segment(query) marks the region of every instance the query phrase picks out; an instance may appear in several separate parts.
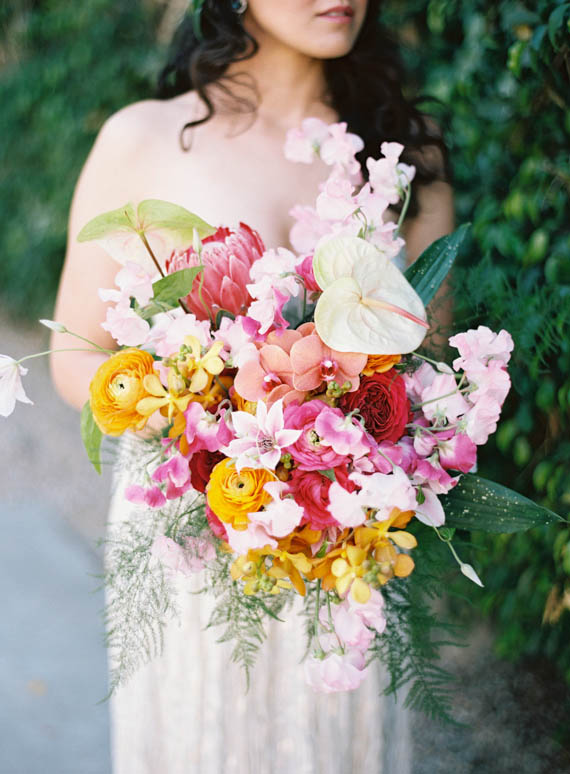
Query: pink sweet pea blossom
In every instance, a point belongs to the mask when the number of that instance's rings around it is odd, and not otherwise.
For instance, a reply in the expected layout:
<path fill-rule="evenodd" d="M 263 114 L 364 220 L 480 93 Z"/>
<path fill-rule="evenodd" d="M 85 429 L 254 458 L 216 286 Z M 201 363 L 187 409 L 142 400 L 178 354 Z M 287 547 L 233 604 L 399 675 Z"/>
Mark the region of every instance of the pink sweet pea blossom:
<path fill-rule="evenodd" d="M 456 433 L 454 436 L 446 440 L 438 440 L 439 460 L 443 468 L 456 470 L 466 473 L 472 470 L 476 462 L 477 452 L 475 443 L 464 433 Z"/>
<path fill-rule="evenodd" d="M 147 506 L 153 508 L 159 508 L 164 506 L 167 501 L 161 489 L 157 486 L 146 488 L 140 485 L 133 484 L 126 487 L 124 494 L 125 498 L 130 502 L 134 504 Z"/>
<path fill-rule="evenodd" d="M 227 537 L 226 539 L 232 550 L 241 555 L 246 553 L 251 549 L 258 549 L 267 546 L 272 548 L 276 548 L 278 544 L 276 540 L 269 535 L 266 525 L 257 521 L 250 521 L 245 530 L 236 530 L 229 524 L 224 524 L 226 531 Z"/>
<path fill-rule="evenodd" d="M 423 362 L 412 374 L 404 373 L 402 376 L 405 382 L 407 395 L 413 403 L 420 403 L 422 399 L 422 394 L 424 390 L 432 384 L 438 372 L 429 363 Z"/>
<path fill-rule="evenodd" d="M 328 135 L 322 142 L 320 149 L 320 157 L 327 165 L 339 165 L 346 169 L 349 174 L 356 175 L 360 172 L 360 165 L 354 156 L 364 148 L 364 142 L 358 135 L 347 132 L 347 126 L 346 122 L 339 122 L 328 127 Z"/>
<path fill-rule="evenodd" d="M 366 163 L 368 168 L 370 182 L 376 194 L 380 194 L 392 204 L 397 203 L 401 196 L 402 191 L 412 180 L 415 175 L 415 167 L 399 162 L 399 158 L 404 148 L 402 144 L 384 142 L 381 146 L 381 151 L 385 158 L 376 159 L 368 158 Z"/>
<path fill-rule="evenodd" d="M 244 327 L 244 317 L 239 316 L 234 320 L 223 316 L 219 328 L 214 334 L 214 340 L 221 340 L 224 344 L 224 349 L 229 355 L 226 365 L 230 367 L 238 367 L 247 360 L 258 359 L 257 351 L 251 335 Z"/>
<path fill-rule="evenodd" d="M 160 536 L 155 538 L 150 550 L 152 555 L 156 558 L 169 570 L 173 573 L 179 572 L 186 576 L 189 576 L 204 569 L 205 563 L 216 558 L 216 551 L 211 542 L 204 538 L 189 537 L 185 538 L 183 546 L 165 536 Z"/>
<path fill-rule="evenodd" d="M 453 365 L 455 370 L 464 369 L 469 377 L 470 371 L 479 365 L 485 366 L 492 360 L 498 360 L 503 367 L 508 363 L 514 344 L 511 336 L 507 331 L 501 330 L 498 334 L 491 331 L 488 327 L 480 325 L 477 329 L 472 329 L 449 338 L 450 345 L 459 349 L 460 357 L 454 360 Z"/>
<path fill-rule="evenodd" d="M 418 459 L 416 466 L 413 473 L 413 482 L 421 484 L 426 484 L 435 494 L 445 494 L 458 483 L 458 478 L 453 478 L 441 465 L 436 454 L 431 457 L 426 459 Z"/>
<path fill-rule="evenodd" d="M 17 401 L 34 405 L 26 395 L 22 384 L 21 377 L 27 375 L 27 369 L 20 365 L 17 361 L 10 357 L 5 355 L 0 355 L 0 416 L 7 417 L 13 412 Z"/>
<path fill-rule="evenodd" d="M 365 653 L 374 638 L 374 632 L 367 627 L 362 617 L 358 615 L 354 609 L 350 608 L 347 602 L 344 600 L 341 604 L 331 606 L 331 610 L 334 628 L 336 634 L 340 640 L 343 646 Z M 327 621 L 327 614 L 325 610 L 322 610 L 320 615 L 322 623 L 326 625 Z"/>
<path fill-rule="evenodd" d="M 495 400 L 501 407 L 510 389 L 511 383 L 509 375 L 501 361 L 495 360 L 491 360 L 487 367 L 477 364 L 470 369 L 469 376 L 469 382 L 472 387 L 475 385 L 476 389 L 469 393 L 469 399 L 472 403 L 476 403 L 483 398 Z"/>
<path fill-rule="evenodd" d="M 319 692 L 328 693 L 353 690 L 359 687 L 366 676 L 365 658 L 358 650 L 342 654 L 332 653 L 322 659 L 311 656 L 304 663 L 305 680 L 310 687 Z"/>
<path fill-rule="evenodd" d="M 371 445 L 362 426 L 351 417 L 345 416 L 341 410 L 328 407 L 321 411 L 315 421 L 315 429 L 321 440 L 321 444 L 330 446 L 337 454 L 351 456 L 356 459 L 367 454 L 371 451 Z"/>
<path fill-rule="evenodd" d="M 445 523 L 445 513 L 437 495 L 430 489 L 426 486 L 422 490 L 424 501 L 423 503 L 416 503 L 415 510 L 415 514 L 418 519 L 426 525 L 439 527 Z"/>
<path fill-rule="evenodd" d="M 394 506 L 402 511 L 415 510 L 416 498 L 415 490 L 408 477 L 401 468 L 395 466 L 390 474 L 376 473 L 365 475 L 354 473 L 349 477 L 361 488 L 359 496 L 366 507 L 377 509 L 376 519 L 380 521 L 388 518 Z"/>
<path fill-rule="evenodd" d="M 186 420 L 185 435 L 190 453 L 206 450 L 212 452 L 216 451 L 231 440 L 232 434 L 227 425 L 223 416 L 219 417 L 205 410 L 200 403 L 191 400 L 184 414 Z"/>
<path fill-rule="evenodd" d="M 152 474 L 151 478 L 158 483 L 167 483 L 166 495 L 167 500 L 176 499 L 186 492 L 191 486 L 189 465 L 187 459 L 180 454 L 175 454 L 170 459 L 158 466 Z"/>
<path fill-rule="evenodd" d="M 325 122 L 316 118 L 308 118 L 303 120 L 300 128 L 295 128 L 291 129 L 287 132 L 284 150 L 285 157 L 290 161 L 311 164 L 315 159 L 320 149 L 322 143 L 329 135 L 329 125 Z"/>
<path fill-rule="evenodd" d="M 194 314 L 184 314 L 181 309 L 163 313 L 157 316 L 147 340 L 148 345 L 152 345 L 158 357 L 165 358 L 179 351 L 187 336 L 195 336 L 203 347 L 211 346 L 210 324 L 207 320 L 199 321 Z"/>
<path fill-rule="evenodd" d="M 465 431 L 471 440 L 478 445 L 482 445 L 486 443 L 490 434 L 496 432 L 497 424 L 502 409 L 498 403 L 490 397 L 485 396 L 479 399 L 477 403 L 471 408 L 464 418 Z"/>
<path fill-rule="evenodd" d="M 134 347 L 142 345 L 146 343 L 150 330 L 150 326 L 148 322 L 144 320 L 131 308 L 128 300 L 119 302 L 116 306 L 108 308 L 106 314 L 106 320 L 100 324 L 104 330 L 108 331 L 120 346 Z"/>
<path fill-rule="evenodd" d="M 272 496 L 273 500 L 265 506 L 262 511 L 247 514 L 252 521 L 262 524 L 270 535 L 278 538 L 288 536 L 294 528 L 300 525 L 304 515 L 304 509 L 291 497 L 281 497 L 282 494 L 288 492 L 289 486 L 279 481 L 265 483 L 264 488 Z"/>
<path fill-rule="evenodd" d="M 351 594 L 347 595 L 345 602 L 350 610 L 352 610 L 360 617 L 367 626 L 375 629 L 378 633 L 382 634 L 386 626 L 386 619 L 383 612 L 384 602 L 382 595 L 377 589 L 370 588 L 371 595 L 367 602 L 363 603 L 358 602 L 353 598 Z"/>
<path fill-rule="evenodd" d="M 339 524 L 344 527 L 356 527 L 361 525 L 367 520 L 367 505 L 366 498 L 362 496 L 360 492 L 349 492 L 336 481 L 330 484 L 328 493 L 329 499 L 328 510 Z"/>
<path fill-rule="evenodd" d="M 458 389 L 455 376 L 439 373 L 434 378 L 431 384 L 422 390 L 421 398 L 423 415 L 429 420 L 437 419 L 440 423 L 445 418 L 451 423 L 455 422 L 457 418 L 467 412 L 469 405 Z"/>
<path fill-rule="evenodd" d="M 330 445 L 321 443 L 320 437 L 315 428 L 315 422 L 317 418 L 324 409 L 329 407 L 321 400 L 315 399 L 302 404 L 290 403 L 286 408 L 284 414 L 285 423 L 288 428 L 293 428 L 301 431 L 297 440 L 286 449 L 289 452 L 302 470 L 324 470 L 342 465 L 346 462 L 347 456 L 343 454 L 338 454 Z"/>
<path fill-rule="evenodd" d="M 333 173 L 324 184 L 321 192 L 318 196 L 316 202 L 316 211 L 319 217 L 324 220 L 337 221 L 343 221 L 350 217 L 358 208 L 358 206 L 353 197 L 353 185 L 342 175 Z"/>
<path fill-rule="evenodd" d="M 320 292 L 320 288 L 315 279 L 313 269 L 313 255 L 309 254 L 304 257 L 302 261 L 295 266 L 296 273 L 302 278 L 305 289 L 310 292 Z"/>
<path fill-rule="evenodd" d="M 301 434 L 301 429 L 284 429 L 283 406 L 283 400 L 277 400 L 268 411 L 266 404 L 262 401 L 257 402 L 256 417 L 247 412 L 237 411 L 232 412 L 232 424 L 236 438 L 226 446 L 221 449 L 227 456 L 236 458 L 236 468 L 239 472 L 243 467 L 275 469 L 280 460 L 284 448 L 295 442 Z"/>
<path fill-rule="evenodd" d="M 297 205 L 291 209 L 289 213 L 295 220 L 295 222 L 291 229 L 289 237 L 291 244 L 298 253 L 312 253 L 320 239 L 331 232 L 332 228 L 332 224 L 321 219 L 313 207 L 303 206 Z"/>

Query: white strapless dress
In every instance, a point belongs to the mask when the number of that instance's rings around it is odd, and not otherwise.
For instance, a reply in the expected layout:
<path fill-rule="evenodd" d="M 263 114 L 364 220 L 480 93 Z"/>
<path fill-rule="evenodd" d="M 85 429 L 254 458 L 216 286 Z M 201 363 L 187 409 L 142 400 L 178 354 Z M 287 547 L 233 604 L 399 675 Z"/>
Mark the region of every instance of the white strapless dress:
<path fill-rule="evenodd" d="M 131 679 L 117 688 L 111 699 L 113 774 L 409 774 L 411 746 L 407 712 L 391 698 L 381 694 L 387 680 L 381 667 L 375 664 L 359 689 L 351 693 L 317 694 L 304 683 L 302 661 L 306 648 L 304 621 L 293 609 L 284 610 L 285 622 L 268 621 L 266 638 L 252 671 L 249 691 L 242 668 L 230 661 L 231 644 L 216 642 L 223 630 L 206 628 L 212 608 L 212 599 L 206 594 L 191 594 L 193 589 L 200 588 L 201 578 L 188 579 L 181 576 L 177 582 L 177 601 L 181 616 L 166 627 L 163 654 L 138 670 Z M 141 518 L 141 507 L 133 507 L 122 497 L 126 481 L 119 478 L 110 513 L 110 529 L 116 528 L 121 521 Z"/>

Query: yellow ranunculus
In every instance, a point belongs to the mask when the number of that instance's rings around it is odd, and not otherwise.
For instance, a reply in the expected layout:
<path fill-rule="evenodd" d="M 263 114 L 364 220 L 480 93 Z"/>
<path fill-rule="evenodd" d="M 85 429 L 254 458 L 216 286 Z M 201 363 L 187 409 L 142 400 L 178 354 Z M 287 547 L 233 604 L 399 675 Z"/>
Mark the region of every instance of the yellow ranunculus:
<path fill-rule="evenodd" d="M 142 429 L 148 420 L 136 410 L 137 403 L 147 395 L 144 385 L 144 377 L 154 373 L 154 359 L 148 352 L 132 348 L 120 351 L 113 355 L 99 367 L 90 385 L 90 402 L 94 419 L 103 433 L 113 436 L 119 436 L 128 429 Z"/>
<path fill-rule="evenodd" d="M 235 530 L 246 530 L 249 522 L 248 513 L 255 513 L 272 500 L 271 495 L 263 488 L 266 482 L 275 480 L 275 476 L 272 472 L 265 469 L 244 468 L 238 473 L 233 462 L 228 459 L 224 459 L 213 468 L 206 492 L 208 504 L 212 510 L 222 522 L 229 523 Z"/>

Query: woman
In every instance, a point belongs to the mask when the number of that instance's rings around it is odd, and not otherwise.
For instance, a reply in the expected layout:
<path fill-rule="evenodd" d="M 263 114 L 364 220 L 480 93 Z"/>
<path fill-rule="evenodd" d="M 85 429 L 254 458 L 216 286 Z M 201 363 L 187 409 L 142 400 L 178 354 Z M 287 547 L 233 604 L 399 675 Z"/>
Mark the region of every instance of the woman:
<path fill-rule="evenodd" d="M 288 245 L 289 211 L 294 204 L 312 204 L 327 170 L 319 165 L 294 165 L 284 159 L 282 150 L 286 131 L 311 115 L 332 123 L 343 118 L 367 143 L 361 157 L 378 154 L 381 140 L 398 140 L 407 146 L 407 160 L 419 166 L 415 211 L 404 229 L 411 261 L 430 243 L 453 228 L 451 193 L 445 175 L 441 143 L 419 113 L 401 98 L 399 72 L 394 54 L 377 25 L 380 0 L 208 0 L 194 4 L 194 17 L 179 30 L 172 59 L 162 77 L 162 93 L 170 99 L 137 103 L 120 111 L 105 124 L 85 165 L 74 196 L 69 227 L 69 243 L 55 318 L 106 348 L 114 345 L 100 327 L 106 311 L 95 290 L 112 286 L 118 266 L 95 245 L 75 242 L 79 229 L 94 216 L 135 200 L 158 198 L 176 202 L 213 224 L 246 222 L 258 230 L 267 246 Z M 381 695 L 382 676 L 372 676 L 355 694 L 315 696 L 302 684 L 303 626 L 298 620 L 272 626 L 247 694 L 238 668 L 230 664 L 227 648 L 215 643 L 217 633 L 203 630 L 210 613 L 206 596 L 181 596 L 182 626 L 168 627 L 164 655 L 140 671 L 113 699 L 115 774 L 165 774 L 233 772 L 257 774 L 281 773 L 407 772 L 409 764 L 407 727 L 404 714 Z M 64 398 L 79 408 L 88 397 L 88 385 L 102 358 L 91 353 L 53 355 L 54 380 Z M 124 503 L 116 502 L 112 519 L 129 518 Z M 63 346 L 56 333 L 54 347 Z"/>

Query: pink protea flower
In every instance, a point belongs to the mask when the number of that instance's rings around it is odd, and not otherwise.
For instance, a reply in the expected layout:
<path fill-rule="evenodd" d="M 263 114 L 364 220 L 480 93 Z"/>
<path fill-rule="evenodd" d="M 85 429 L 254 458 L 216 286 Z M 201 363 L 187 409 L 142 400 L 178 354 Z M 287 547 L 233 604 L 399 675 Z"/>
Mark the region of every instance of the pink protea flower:
<path fill-rule="evenodd" d="M 293 344 L 290 355 L 291 364 L 294 372 L 293 379 L 293 385 L 297 390 L 308 391 L 316 389 L 324 382 L 328 383 L 335 381 L 341 386 L 347 381 L 351 382 L 351 392 L 357 390 L 360 382 L 359 377 L 360 372 L 365 368 L 367 361 L 367 355 L 360 353 L 338 352 L 326 346 L 317 334 L 313 323 L 307 323 L 299 328 L 304 337 Z"/>
<path fill-rule="evenodd" d="M 205 304 L 215 316 L 219 309 L 224 309 L 235 315 L 243 314 L 252 300 L 245 286 L 250 282 L 249 270 L 251 266 L 265 252 L 265 247 L 258 233 L 245 224 L 241 223 L 236 231 L 221 226 L 212 236 L 203 239 L 202 260 L 205 266 L 202 296 Z M 166 273 L 170 274 L 178 270 L 200 265 L 200 259 L 192 246 L 186 250 L 173 253 L 166 263 Z M 208 315 L 198 295 L 198 282 L 185 300 L 188 307 L 199 319 L 206 319 Z"/>

